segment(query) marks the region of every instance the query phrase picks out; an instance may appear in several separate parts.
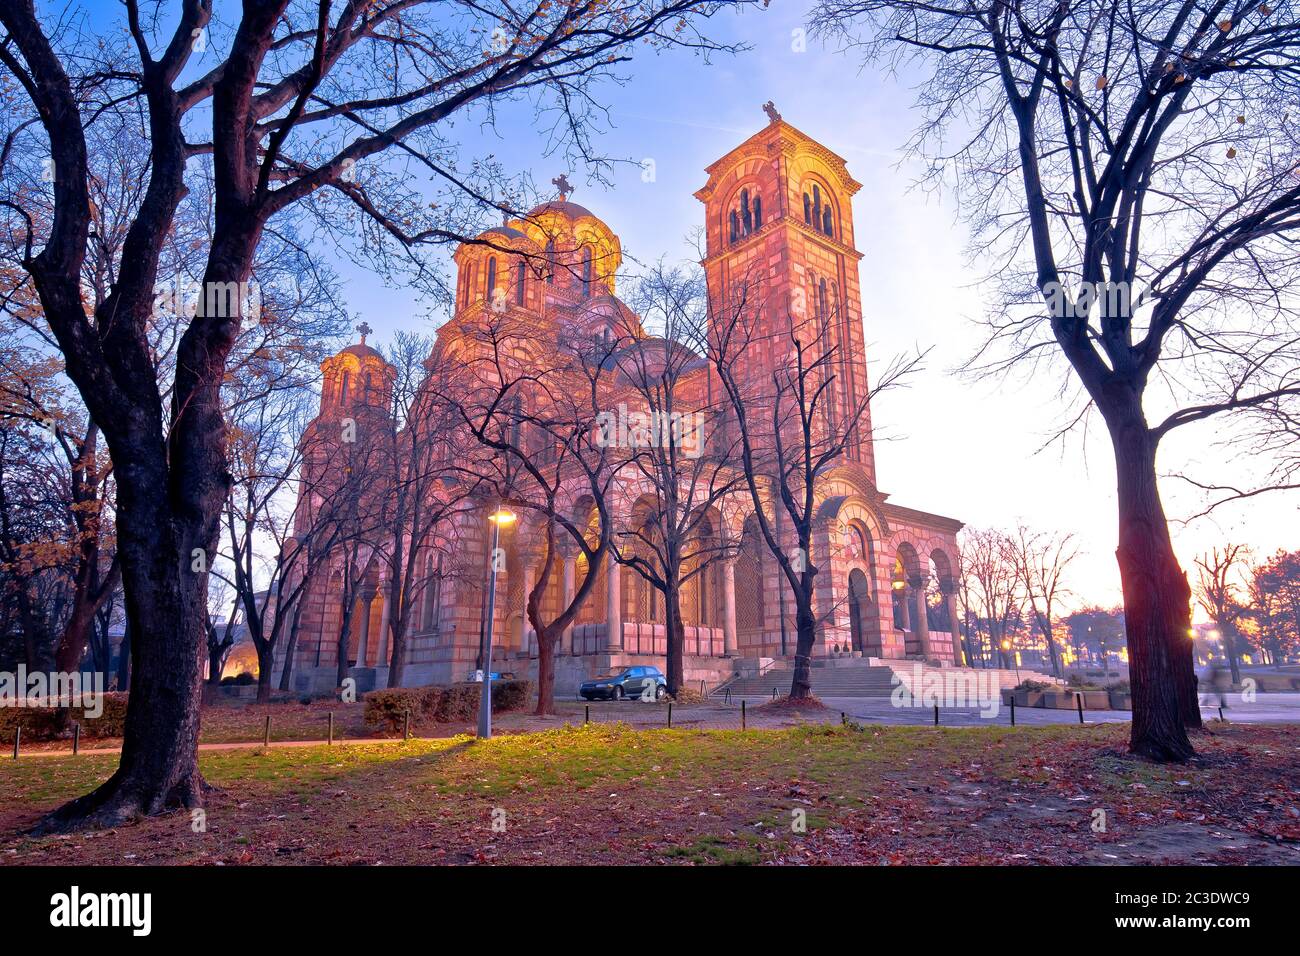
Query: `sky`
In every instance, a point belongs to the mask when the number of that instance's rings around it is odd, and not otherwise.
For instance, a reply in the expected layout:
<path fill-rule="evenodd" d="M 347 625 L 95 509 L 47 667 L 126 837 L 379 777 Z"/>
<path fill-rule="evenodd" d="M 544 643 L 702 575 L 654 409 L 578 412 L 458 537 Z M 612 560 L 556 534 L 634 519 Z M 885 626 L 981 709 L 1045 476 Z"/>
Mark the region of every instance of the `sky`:
<path fill-rule="evenodd" d="M 725 14 L 715 20 L 710 36 L 750 44 L 749 52 L 715 57 L 711 65 L 685 53 L 639 56 L 624 71 L 631 82 L 601 88 L 613 122 L 596 142 L 602 153 L 635 161 L 616 170 L 609 188 L 588 181 L 585 170 L 568 168 L 562 156 L 548 156 L 529 109 L 503 110 L 493 128 L 461 122 L 464 156 L 492 153 L 515 173 L 529 171 L 539 185 L 564 172 L 578 188 L 572 198 L 600 216 L 621 237 L 626 265 L 690 259 L 689 235 L 702 224 L 702 204 L 692 196 L 705 182 L 704 168 L 766 124 L 761 104 L 771 99 L 787 121 L 842 156 L 862 188 L 854 202 L 868 361 L 882 368 L 895 354 L 932 347 L 926 366 L 907 390 L 883 394 L 872 411 L 877 430 L 890 438 L 876 444 L 880 488 L 896 503 L 954 517 L 974 526 L 1012 527 L 1017 523 L 1075 534 L 1081 553 L 1071 571 L 1072 604 L 1118 605 L 1121 599 L 1114 554 L 1116 531 L 1114 477 L 1109 441 L 1100 422 L 1043 448 L 1067 417 L 1059 389 L 1069 369 L 994 382 L 977 381 L 956 371 L 981 343 L 978 322 L 987 306 L 977 285 L 987 264 L 969 257 L 957 197 L 913 189 L 920 167 L 899 151 L 919 120 L 909 79 L 860 68 L 856 58 L 801 39 L 807 5 L 800 0 L 783 0 L 768 10 Z M 1294 548 L 1299 498 L 1294 492 L 1265 496 L 1186 524 L 1181 520 L 1201 510 L 1202 497 L 1174 478 L 1162 483 L 1178 554 L 1187 569 L 1196 555 L 1228 540 L 1247 542 L 1261 558 L 1280 548 Z M 350 308 L 376 330 L 370 341 L 384 343 L 398 328 L 428 332 L 446 317 L 408 289 L 393 288 L 340 255 L 336 260 Z M 1229 460 L 1212 424 L 1179 429 L 1164 443 L 1158 465 L 1163 474 L 1183 471 L 1209 479 L 1241 478 L 1249 464 Z M 642 161 L 653 160 L 653 181 L 643 181 Z"/>

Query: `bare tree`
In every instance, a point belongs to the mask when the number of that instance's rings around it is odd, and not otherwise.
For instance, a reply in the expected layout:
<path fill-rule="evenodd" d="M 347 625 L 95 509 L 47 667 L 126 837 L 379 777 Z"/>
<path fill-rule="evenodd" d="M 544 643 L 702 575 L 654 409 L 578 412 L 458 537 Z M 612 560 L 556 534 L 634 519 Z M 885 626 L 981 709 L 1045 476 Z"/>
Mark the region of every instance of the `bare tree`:
<path fill-rule="evenodd" d="M 1014 624 L 1020 620 L 1024 594 L 1015 544 L 1011 537 L 997 529 L 968 527 L 962 530 L 960 541 L 963 604 L 966 604 L 968 628 L 973 625 L 977 634 L 987 635 L 987 645 L 991 654 L 996 656 L 1002 668 L 1011 667 L 1013 661 L 1004 645 L 1010 638 Z"/>
<path fill-rule="evenodd" d="M 536 633 L 538 646 L 537 715 L 553 713 L 555 648 L 589 597 L 613 545 L 610 488 L 621 464 L 613 449 L 600 440 L 598 426 L 605 369 L 618 346 L 618 338 L 592 340 L 573 330 L 561 333 L 557 342 L 554 328 L 544 332 L 525 314 L 489 311 L 465 326 L 466 345 L 460 349 L 455 369 L 441 361 L 437 392 L 482 451 L 464 465 L 469 473 L 494 489 L 496 499 L 523 510 L 543 532 L 536 579 L 525 597 L 526 617 Z M 584 557 L 585 573 L 570 597 L 562 596 L 558 612 L 548 618 L 542 604 L 563 545 Z M 574 500 L 589 500 L 593 514 L 580 517 L 572 512 Z M 483 669 L 491 670 L 491 661 L 482 661 Z"/>
<path fill-rule="evenodd" d="M 1082 389 L 1087 409 L 1099 412 L 1112 440 L 1117 472 L 1119 523 L 1118 561 L 1124 595 L 1134 706 L 1130 749 L 1157 760 L 1184 761 L 1194 752 L 1185 730 L 1201 726 L 1189 643 L 1190 589 L 1171 544 L 1155 463 L 1160 440 L 1176 428 L 1230 411 L 1294 415 L 1300 342 L 1289 287 L 1300 268 L 1294 234 L 1300 224 L 1299 148 L 1286 112 L 1294 109 L 1300 29 L 1293 10 L 1256 2 L 998 0 L 990 5 L 947 6 L 909 0 L 822 0 L 815 15 L 818 28 L 885 57 L 910 58 L 931 70 L 920 97 L 926 121 L 911 146 L 931 159 L 932 182 L 955 182 L 1004 300 L 991 310 L 989 346 L 972 364 L 988 373 L 1064 358 L 1074 375 L 1060 380 L 1063 394 Z M 959 118 L 965 134 L 954 148 L 942 141 Z"/>
<path fill-rule="evenodd" d="M 216 548 L 221 507 L 229 491 L 221 386 L 246 310 L 245 295 L 259 243 L 311 210 L 328 223 L 354 221 L 330 204 L 336 198 L 369 225 L 367 247 L 394 252 L 419 266 L 419 246 L 478 234 L 465 226 L 484 203 L 501 207 L 500 192 L 454 170 L 445 126 L 468 109 L 531 94 L 542 111 L 554 105 L 560 141 L 587 147 L 596 87 L 638 43 L 719 49 L 696 31 L 696 23 L 720 6 L 703 0 L 595 3 L 433 3 L 426 0 L 346 0 L 339 5 L 272 0 L 214 19 L 210 0 L 187 0 L 166 16 L 126 0 L 123 40 L 72 33 L 75 17 L 43 25 L 31 0 L 0 0 L 0 60 L 29 100 L 21 121 L 39 117 L 53 215 L 41 222 L 13 194 L 0 197 L 20 237 L 10 252 L 31 277 L 72 379 L 119 463 L 119 541 L 135 668 L 120 765 L 107 783 L 44 820 L 43 829 L 117 823 L 175 805 L 200 806 L 204 796 L 196 756 L 207 563 Z M 103 117 L 145 104 L 150 134 L 149 168 L 132 207 L 120 212 L 129 222 L 108 295 L 89 312 L 79 282 L 92 224 L 92 181 L 85 130 Z M 201 301 L 178 338 L 172 387 L 160 391 L 148 341 L 162 247 L 201 160 L 212 168 L 213 230 L 202 246 Z M 431 174 L 446 188 L 442 203 L 431 203 L 414 191 L 414 177 L 372 160 L 387 151 Z"/>
<path fill-rule="evenodd" d="M 379 438 L 391 478 L 390 490 L 382 498 L 375 516 L 375 560 L 386 569 L 390 658 L 388 687 L 401 686 L 406 655 L 406 638 L 414 609 L 420 606 L 425 590 L 435 584 L 426 573 L 430 555 L 443 548 L 451 520 L 472 506 L 479 489 L 479 479 L 467 475 L 458 459 L 456 440 L 464 436 L 426 380 L 425 364 L 434 344 L 428 337 L 399 332 L 386 357 L 394 371 L 392 428 Z"/>
<path fill-rule="evenodd" d="M 842 355 L 823 330 L 833 324 L 836 306 L 799 307 L 796 312 L 785 312 L 788 303 L 768 301 L 770 294 L 759 276 L 740 276 L 711 308 L 709 356 L 720 384 L 739 461 L 761 536 L 786 582 L 795 606 L 796 647 L 790 699 L 811 698 L 811 655 L 816 636 L 815 579 L 819 571 L 813 560 L 813 532 L 820 491 L 853 442 L 872 440 L 859 429 L 869 418 L 869 405 L 883 391 L 900 386 L 920 367 L 924 354 L 894 358 L 872 386 L 855 401 L 846 400 L 851 391 L 838 384 L 847 373 L 866 379 L 865 369 L 848 370 L 849 356 Z M 776 357 L 770 379 L 756 373 L 751 357 L 760 351 Z M 783 315 L 785 320 L 772 323 L 772 315 Z"/>
<path fill-rule="evenodd" d="M 621 535 L 618 558 L 657 592 L 662 602 L 667 642 L 666 675 L 668 693 L 675 696 L 683 684 L 685 635 L 681 604 L 682 588 L 718 562 L 735 557 L 738 543 L 728 540 L 718 510 L 743 483 L 743 472 L 735 466 L 735 431 L 724 428 L 724 416 L 708 402 L 708 353 L 707 292 L 701 277 L 659 265 L 642 278 L 631 301 L 644 323 L 662 328 L 662 336 L 638 337 L 631 328 L 624 330 L 627 346 L 614 355 L 615 370 L 630 385 L 630 392 L 616 412 L 606 408 L 606 424 L 627 434 L 606 437 L 607 443 L 624 442 L 625 478 L 639 478 L 648 491 L 647 505 L 632 514 L 632 527 Z"/>
<path fill-rule="evenodd" d="M 1060 657 L 1055 638 L 1056 611 L 1059 607 L 1061 599 L 1068 596 L 1065 579 L 1069 566 L 1079 554 L 1072 534 L 1049 533 L 1033 531 L 1020 524 L 1010 542 L 1020 581 L 1036 624 L 1046 643 L 1053 675 L 1062 677 Z"/>
<path fill-rule="evenodd" d="M 1236 578 L 1249 556 L 1249 549 L 1243 544 L 1227 543 L 1222 550 L 1216 547 L 1195 559 L 1198 572 L 1196 595 L 1201 605 L 1214 621 L 1220 633 L 1225 655 L 1228 659 L 1233 684 L 1240 684 L 1240 654 L 1238 625 L 1244 609 L 1239 598 L 1241 583 Z"/>

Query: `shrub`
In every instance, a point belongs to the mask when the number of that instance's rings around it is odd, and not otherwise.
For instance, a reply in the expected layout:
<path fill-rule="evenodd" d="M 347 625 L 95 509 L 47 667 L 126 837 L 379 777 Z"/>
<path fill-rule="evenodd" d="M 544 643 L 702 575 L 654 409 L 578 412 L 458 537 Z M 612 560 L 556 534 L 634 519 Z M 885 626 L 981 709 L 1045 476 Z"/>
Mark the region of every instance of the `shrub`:
<path fill-rule="evenodd" d="M 1030 679 L 1025 679 L 1013 689 L 1020 691 L 1044 691 L 1054 689 L 1054 686 L 1043 682 Z"/>
<path fill-rule="evenodd" d="M 403 729 L 408 712 L 414 721 L 431 715 L 430 692 L 436 692 L 438 688 L 389 688 L 369 692 L 364 695 L 363 721 L 368 725 L 394 731 Z"/>
<path fill-rule="evenodd" d="M 230 675 L 222 678 L 220 682 L 222 686 L 247 686 L 255 683 L 256 679 L 251 672 L 242 672 L 235 675 Z"/>
<path fill-rule="evenodd" d="M 448 687 L 397 688 L 372 691 L 364 695 L 363 719 L 367 725 L 393 731 L 402 730 L 407 711 L 413 720 L 431 720 L 444 723 L 461 723 L 476 719 L 482 690 L 480 682 L 456 684 Z M 516 710 L 525 706 L 532 691 L 532 682 L 525 680 L 505 680 L 492 683 L 493 712 Z"/>
<path fill-rule="evenodd" d="M 532 682 L 524 679 L 513 679 L 494 682 L 492 689 L 492 699 L 494 712 L 512 711 L 524 708 L 527 704 L 533 690 Z"/>

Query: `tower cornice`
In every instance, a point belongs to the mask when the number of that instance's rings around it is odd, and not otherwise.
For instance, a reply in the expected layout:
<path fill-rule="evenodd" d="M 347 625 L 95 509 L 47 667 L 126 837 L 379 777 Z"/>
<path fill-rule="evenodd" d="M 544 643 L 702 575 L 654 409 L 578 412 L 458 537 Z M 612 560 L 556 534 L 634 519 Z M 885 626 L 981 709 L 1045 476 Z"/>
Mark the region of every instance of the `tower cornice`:
<path fill-rule="evenodd" d="M 863 187 L 848 173 L 846 160 L 784 120 L 779 120 L 768 125 L 706 168 L 709 179 L 705 186 L 693 194 L 702 202 L 708 202 L 713 196 L 722 178 L 733 168 L 745 160 L 756 157 L 770 159 L 776 156 L 794 157 L 800 155 L 809 155 L 819 160 L 832 172 L 846 195 L 852 196 Z"/>

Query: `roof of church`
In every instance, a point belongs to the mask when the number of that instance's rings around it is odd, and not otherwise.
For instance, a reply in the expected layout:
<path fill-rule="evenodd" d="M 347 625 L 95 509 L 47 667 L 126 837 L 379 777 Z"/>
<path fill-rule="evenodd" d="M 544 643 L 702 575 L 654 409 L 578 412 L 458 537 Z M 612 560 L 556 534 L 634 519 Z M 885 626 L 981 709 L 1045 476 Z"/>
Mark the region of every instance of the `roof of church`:
<path fill-rule="evenodd" d="M 483 235 L 491 234 L 495 234 L 514 239 L 517 238 L 526 238 L 524 233 L 509 226 L 502 225 L 490 228 L 484 231 Z"/>
<path fill-rule="evenodd" d="M 363 343 L 359 343 L 350 346 L 340 351 L 360 357 L 374 356 L 382 359 L 382 355 L 375 349 Z"/>
<path fill-rule="evenodd" d="M 530 211 L 529 216 L 535 216 L 549 212 L 554 212 L 562 214 L 572 219 L 588 216 L 596 218 L 594 213 L 584 206 L 565 200 L 553 200 L 541 204 Z"/>

